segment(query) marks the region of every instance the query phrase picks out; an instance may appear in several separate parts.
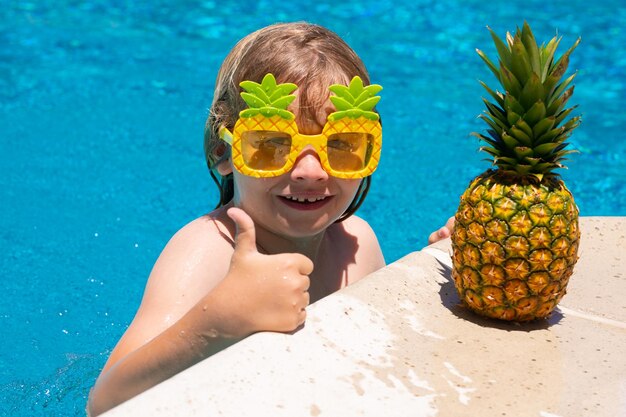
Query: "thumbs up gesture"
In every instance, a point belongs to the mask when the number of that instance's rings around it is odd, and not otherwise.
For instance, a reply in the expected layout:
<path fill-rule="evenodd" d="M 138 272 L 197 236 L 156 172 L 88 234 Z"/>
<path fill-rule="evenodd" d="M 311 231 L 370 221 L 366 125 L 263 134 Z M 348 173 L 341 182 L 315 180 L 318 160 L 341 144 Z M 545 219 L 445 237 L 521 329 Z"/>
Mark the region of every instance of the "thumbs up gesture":
<path fill-rule="evenodd" d="M 309 302 L 309 275 L 313 270 L 312 260 L 303 255 L 295 253 L 285 253 L 273 255 L 266 255 L 258 252 L 256 244 L 256 233 L 253 220 L 240 208 L 230 208 L 227 213 L 236 224 L 235 249 L 231 259 L 230 269 L 226 276 L 214 290 L 213 296 L 220 301 L 220 313 L 224 332 L 234 336 L 245 336 L 258 331 L 292 331 L 304 322 L 306 315 L 305 309 Z"/>

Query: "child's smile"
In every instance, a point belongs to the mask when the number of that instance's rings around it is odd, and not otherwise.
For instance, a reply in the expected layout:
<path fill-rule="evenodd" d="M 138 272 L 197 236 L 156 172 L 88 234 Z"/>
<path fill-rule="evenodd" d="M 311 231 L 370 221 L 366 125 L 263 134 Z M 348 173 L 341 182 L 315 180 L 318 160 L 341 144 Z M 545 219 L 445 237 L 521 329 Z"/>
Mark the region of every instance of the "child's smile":
<path fill-rule="evenodd" d="M 329 203 L 333 196 L 323 195 L 313 195 L 290 195 L 280 196 L 282 201 L 288 206 L 295 209 L 300 210 L 315 210 L 324 206 Z"/>
<path fill-rule="evenodd" d="M 283 236 L 303 237 L 316 235 L 335 221 L 347 208 L 353 199 L 361 181 L 342 179 L 331 177 L 323 170 L 315 153 L 306 152 L 298 160 L 291 171 L 278 177 L 266 178 L 254 178 L 235 172 L 235 204 L 248 212 L 258 226 Z"/>

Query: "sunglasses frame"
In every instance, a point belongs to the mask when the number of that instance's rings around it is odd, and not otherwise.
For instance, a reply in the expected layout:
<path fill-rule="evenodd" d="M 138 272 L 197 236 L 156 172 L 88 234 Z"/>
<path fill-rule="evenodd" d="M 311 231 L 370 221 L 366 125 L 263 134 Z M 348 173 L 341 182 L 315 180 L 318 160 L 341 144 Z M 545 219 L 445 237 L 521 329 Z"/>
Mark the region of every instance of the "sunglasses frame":
<path fill-rule="evenodd" d="M 241 173 L 248 176 L 260 178 L 274 177 L 282 175 L 291 171 L 299 155 L 307 145 L 311 145 L 319 156 L 322 167 L 330 175 L 337 178 L 350 179 L 359 179 L 369 176 L 376 170 L 380 157 L 382 145 L 382 127 L 379 121 L 359 117 L 354 119 L 347 117 L 332 122 L 327 121 L 321 134 L 317 135 L 308 135 L 300 134 L 295 120 L 286 120 L 276 115 L 268 117 L 257 115 L 256 125 L 252 130 L 247 124 L 242 116 L 238 119 L 232 132 L 223 125 L 219 130 L 220 138 L 231 145 L 233 165 Z M 289 134 L 292 141 L 289 155 L 284 166 L 275 170 L 261 170 L 252 168 L 247 165 L 243 156 L 242 147 L 242 137 L 244 133 L 250 131 L 274 131 Z M 366 166 L 357 171 L 338 171 L 332 168 L 328 159 L 327 145 L 328 137 L 337 133 L 365 133 L 371 135 L 373 139 L 371 155 Z M 280 130 L 276 126 L 281 126 Z"/>

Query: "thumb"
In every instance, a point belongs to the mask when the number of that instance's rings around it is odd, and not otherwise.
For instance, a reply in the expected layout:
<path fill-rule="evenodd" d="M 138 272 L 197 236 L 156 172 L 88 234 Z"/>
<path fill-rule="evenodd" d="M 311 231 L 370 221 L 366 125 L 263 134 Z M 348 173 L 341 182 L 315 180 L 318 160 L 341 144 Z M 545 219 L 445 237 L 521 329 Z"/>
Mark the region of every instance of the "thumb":
<path fill-rule="evenodd" d="M 234 221 L 236 226 L 235 243 L 235 250 L 253 251 L 257 252 L 256 243 L 256 235 L 254 223 L 250 216 L 243 210 L 238 208 L 233 207 L 227 210 L 227 215 Z"/>

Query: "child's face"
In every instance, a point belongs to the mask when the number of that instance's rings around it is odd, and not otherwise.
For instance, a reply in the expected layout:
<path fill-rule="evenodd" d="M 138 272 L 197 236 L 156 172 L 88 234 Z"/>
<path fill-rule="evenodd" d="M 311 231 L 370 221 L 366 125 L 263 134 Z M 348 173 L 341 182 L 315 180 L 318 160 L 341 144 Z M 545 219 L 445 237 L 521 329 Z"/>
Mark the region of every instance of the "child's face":
<path fill-rule="evenodd" d="M 323 231 L 344 213 L 356 195 L 361 179 L 342 179 L 331 176 L 323 169 L 318 156 L 313 147 L 308 144 L 299 155 L 292 170 L 280 176 L 267 178 L 256 178 L 244 175 L 235 170 L 233 171 L 235 187 L 234 201 L 237 206 L 243 208 L 254 220 L 256 225 L 281 236 L 296 237 L 312 236 Z M 314 120 L 301 118 L 297 109 L 290 110 L 295 114 L 299 130 L 303 134 L 320 134 L 329 114 L 335 110 L 330 102 L 316 113 Z"/>

